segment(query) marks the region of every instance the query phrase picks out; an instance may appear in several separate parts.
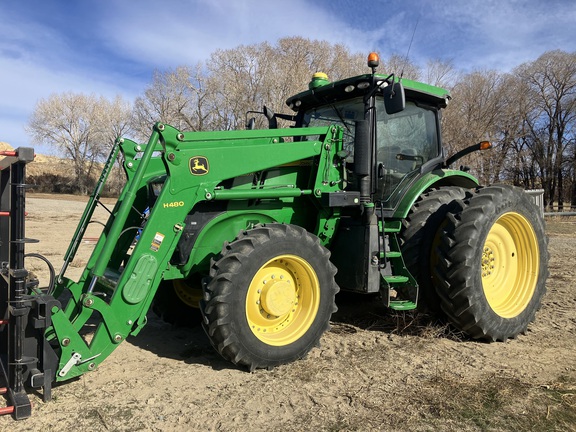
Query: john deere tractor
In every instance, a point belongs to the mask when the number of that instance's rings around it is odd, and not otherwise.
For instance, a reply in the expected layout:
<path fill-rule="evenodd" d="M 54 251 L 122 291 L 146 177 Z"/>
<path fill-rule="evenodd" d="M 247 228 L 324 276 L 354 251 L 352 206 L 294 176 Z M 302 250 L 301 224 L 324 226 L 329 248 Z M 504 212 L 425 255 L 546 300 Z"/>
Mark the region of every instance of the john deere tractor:
<path fill-rule="evenodd" d="M 44 401 L 51 398 L 51 385 L 94 370 L 127 336 L 136 336 L 146 324 L 149 308 L 168 322 L 181 325 L 200 320 L 215 350 L 232 363 L 248 369 L 269 368 L 300 359 L 317 345 L 336 309 L 335 297 L 339 290 L 379 294 L 386 306 L 400 311 L 423 307 L 445 316 L 453 325 L 474 338 L 492 341 L 513 338 L 526 330 L 540 304 L 547 275 L 547 246 L 542 215 L 521 189 L 505 185 L 481 186 L 468 171 L 451 167 L 462 155 L 491 146 L 487 142 L 476 144 L 449 158 L 443 152 L 439 119 L 450 98 L 448 90 L 376 72 L 378 56 L 370 54 L 368 64 L 372 72 L 331 83 L 325 74 L 315 74 L 307 90 L 286 100 L 292 114 L 276 114 L 265 108 L 269 129 L 239 131 L 184 132 L 157 122 L 146 145 L 120 138 L 113 147 L 67 251 L 62 268 L 43 289 L 30 278 L 25 266 L 25 167 L 35 158 L 32 148 L 20 148 L 0 160 L 0 363 L 10 412 L 18 419 L 31 415 L 28 388 L 43 388 Z M 65 275 L 97 206 L 105 183 L 117 159 L 126 173 L 126 183 L 81 276 L 76 282 Z M 291 125 L 288 129 L 277 129 L 278 119 Z"/>

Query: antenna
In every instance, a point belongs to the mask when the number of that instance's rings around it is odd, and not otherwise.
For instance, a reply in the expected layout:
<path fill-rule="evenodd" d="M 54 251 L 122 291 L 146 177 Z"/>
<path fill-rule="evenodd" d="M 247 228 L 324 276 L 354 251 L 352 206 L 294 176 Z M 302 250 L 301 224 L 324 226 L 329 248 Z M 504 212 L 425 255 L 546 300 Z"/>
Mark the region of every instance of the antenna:
<path fill-rule="evenodd" d="M 405 57 L 404 62 L 399 79 L 402 80 L 405 66 L 406 66 L 411 48 L 417 28 L 419 23 L 420 17 L 420 15 L 419 15 L 415 24 L 411 38 L 407 52 Z"/>

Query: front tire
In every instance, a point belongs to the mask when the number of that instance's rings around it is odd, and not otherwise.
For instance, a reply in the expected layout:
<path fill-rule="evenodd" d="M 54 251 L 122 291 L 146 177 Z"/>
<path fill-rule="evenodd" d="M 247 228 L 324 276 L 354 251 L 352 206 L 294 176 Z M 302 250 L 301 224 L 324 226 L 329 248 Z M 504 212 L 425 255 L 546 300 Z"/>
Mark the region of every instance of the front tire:
<path fill-rule="evenodd" d="M 215 349 L 227 360 L 250 369 L 269 368 L 302 358 L 318 343 L 321 336 L 328 329 L 331 314 L 336 311 L 335 298 L 338 288 L 334 280 L 336 270 L 329 260 L 330 252 L 319 244 L 319 239 L 298 226 L 270 224 L 258 226 L 251 230 L 242 232 L 234 241 L 224 246 L 220 255 L 211 268 L 209 281 L 204 289 L 204 298 L 201 307 L 204 318 L 203 326 Z"/>
<path fill-rule="evenodd" d="M 443 310 L 454 325 L 474 338 L 492 341 L 513 338 L 525 331 L 534 318 L 546 289 L 548 253 L 544 222 L 539 210 L 519 188 L 503 185 L 478 189 L 471 197 L 463 201 L 461 210 L 453 215 L 449 215 L 443 238 L 438 250 L 440 257 L 439 264 L 436 268 L 437 288 Z"/>

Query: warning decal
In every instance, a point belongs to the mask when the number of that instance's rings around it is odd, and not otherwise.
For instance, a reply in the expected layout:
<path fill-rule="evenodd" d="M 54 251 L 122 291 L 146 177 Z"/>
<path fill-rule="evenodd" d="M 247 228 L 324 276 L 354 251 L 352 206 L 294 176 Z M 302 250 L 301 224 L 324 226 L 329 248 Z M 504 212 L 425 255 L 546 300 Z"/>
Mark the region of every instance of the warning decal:
<path fill-rule="evenodd" d="M 157 252 L 159 249 L 163 241 L 165 236 L 162 234 L 158 232 L 157 232 L 154 237 L 153 241 L 152 241 L 150 249 L 155 252 Z"/>

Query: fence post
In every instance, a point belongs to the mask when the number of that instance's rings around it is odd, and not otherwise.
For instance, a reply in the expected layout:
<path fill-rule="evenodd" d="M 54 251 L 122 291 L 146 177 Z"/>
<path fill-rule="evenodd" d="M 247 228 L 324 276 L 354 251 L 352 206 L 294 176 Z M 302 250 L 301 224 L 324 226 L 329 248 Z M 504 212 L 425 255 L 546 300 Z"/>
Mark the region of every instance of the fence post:
<path fill-rule="evenodd" d="M 542 189 L 537 189 L 533 190 L 525 190 L 525 192 L 531 199 L 539 208 L 540 210 L 541 216 L 544 216 L 544 190 Z"/>

